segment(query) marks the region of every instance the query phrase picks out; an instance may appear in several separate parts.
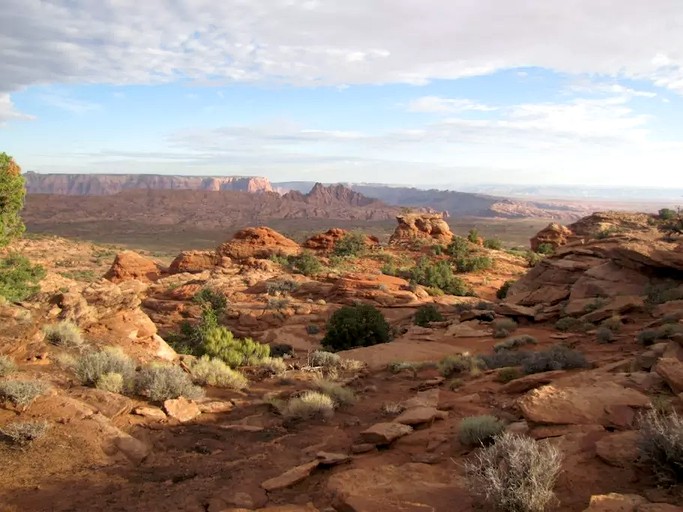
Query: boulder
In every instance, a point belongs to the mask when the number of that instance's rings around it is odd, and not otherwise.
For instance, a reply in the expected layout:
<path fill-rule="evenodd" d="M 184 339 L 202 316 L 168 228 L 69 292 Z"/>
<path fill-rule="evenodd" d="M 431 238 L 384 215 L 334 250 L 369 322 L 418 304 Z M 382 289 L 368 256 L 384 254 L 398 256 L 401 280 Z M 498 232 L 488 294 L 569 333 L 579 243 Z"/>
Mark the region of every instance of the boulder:
<path fill-rule="evenodd" d="M 637 431 L 625 431 L 623 432 L 616 432 L 608 434 L 596 442 L 596 453 L 598 457 L 608 464 L 617 467 L 627 467 L 632 466 L 639 456 L 638 443 L 638 439 L 639 435 Z"/>
<path fill-rule="evenodd" d="M 679 393 L 683 392 L 683 362 L 675 358 L 668 357 L 659 359 L 654 369 L 656 373 L 660 375 L 669 386 L 675 393 Z"/>
<path fill-rule="evenodd" d="M 286 488 L 302 481 L 308 477 L 317 466 L 321 463 L 318 459 L 295 467 L 278 476 L 262 482 L 261 487 L 268 492 Z"/>
<path fill-rule="evenodd" d="M 591 496 L 589 506 L 583 512 L 638 512 L 639 506 L 647 503 L 647 500 L 641 496 L 632 494 L 626 495 L 614 493 L 604 495 L 597 495 Z"/>
<path fill-rule="evenodd" d="M 183 251 L 173 260 L 169 267 L 169 273 L 173 274 L 184 273 L 198 273 L 212 269 L 220 263 L 221 259 L 215 251 Z"/>
<path fill-rule="evenodd" d="M 185 422 L 190 421 L 201 414 L 201 411 L 199 407 L 195 402 L 188 400 L 183 397 L 175 399 L 171 399 L 164 401 L 163 405 L 165 411 L 168 416 L 181 422 Z"/>
<path fill-rule="evenodd" d="M 427 240 L 443 244 L 447 244 L 452 240 L 454 236 L 445 220 L 442 214 L 431 214 L 409 213 L 410 214 L 400 215 L 396 217 L 398 224 L 390 239 L 390 244 L 394 244 L 411 243 L 417 239 Z"/>
<path fill-rule="evenodd" d="M 312 250 L 325 253 L 329 253 L 333 251 L 335 244 L 349 234 L 349 232 L 343 229 L 337 228 L 333 228 L 323 233 L 319 233 L 310 237 L 304 242 L 303 247 Z M 365 236 L 365 244 L 369 247 L 371 247 L 379 244 L 379 239 L 374 236 Z"/>
<path fill-rule="evenodd" d="M 165 413 L 160 409 L 156 407 L 148 406 L 139 406 L 132 410 L 133 414 L 137 415 L 157 421 L 164 421 L 167 417 Z"/>
<path fill-rule="evenodd" d="M 447 413 L 440 411 L 433 407 L 414 407 L 405 411 L 396 418 L 395 417 L 394 422 L 412 426 L 426 423 L 430 423 L 436 419 L 444 419 L 447 415 Z"/>
<path fill-rule="evenodd" d="M 552 246 L 554 249 L 567 244 L 570 239 L 573 235 L 573 232 L 567 227 L 557 223 L 550 223 L 547 227 L 538 232 L 535 236 L 530 239 L 530 243 L 532 251 L 537 251 L 540 245 L 545 244 Z"/>
<path fill-rule="evenodd" d="M 406 435 L 413 431 L 412 427 L 399 423 L 393 422 L 377 423 L 359 434 L 362 443 L 370 443 L 376 445 L 386 445 L 390 444 L 397 439 Z"/>
<path fill-rule="evenodd" d="M 218 247 L 216 251 L 219 257 L 227 257 L 239 261 L 244 261 L 250 258 L 261 259 L 266 259 L 272 256 L 285 256 L 296 255 L 301 252 L 301 247 L 294 241 L 267 227 L 252 227 L 239 230 L 230 241 L 224 243 Z"/>
<path fill-rule="evenodd" d="M 133 251 L 127 250 L 117 254 L 111 267 L 103 277 L 114 283 L 120 283 L 124 281 L 136 279 L 145 282 L 155 281 L 161 277 L 163 270 L 160 265 L 150 258 L 141 255 Z"/>

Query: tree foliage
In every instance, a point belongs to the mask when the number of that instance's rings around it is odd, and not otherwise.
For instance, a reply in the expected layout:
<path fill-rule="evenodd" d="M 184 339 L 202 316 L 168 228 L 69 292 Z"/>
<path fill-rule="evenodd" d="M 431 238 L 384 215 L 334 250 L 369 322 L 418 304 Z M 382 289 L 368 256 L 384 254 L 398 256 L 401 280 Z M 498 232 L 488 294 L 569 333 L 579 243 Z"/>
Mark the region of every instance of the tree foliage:
<path fill-rule="evenodd" d="M 12 240 L 21 236 L 25 228 L 19 212 L 23 209 L 25 194 L 25 182 L 19 167 L 10 156 L 3 152 L 0 155 L 0 247 L 7 246 Z"/>

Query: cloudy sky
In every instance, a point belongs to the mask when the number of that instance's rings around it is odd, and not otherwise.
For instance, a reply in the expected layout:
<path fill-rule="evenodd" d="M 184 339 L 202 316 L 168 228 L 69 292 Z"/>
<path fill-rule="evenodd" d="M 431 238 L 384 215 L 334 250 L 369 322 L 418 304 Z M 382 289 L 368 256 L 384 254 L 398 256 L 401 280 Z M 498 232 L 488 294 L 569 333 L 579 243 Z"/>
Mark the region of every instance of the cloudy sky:
<path fill-rule="evenodd" d="M 266 175 L 274 181 L 301 180 L 385 182 L 419 185 L 498 183 L 683 187 L 683 1 L 674 0 L 192 0 L 4 0 L 0 26 L 0 150 L 13 154 L 25 170 L 48 172 L 131 172 Z"/>

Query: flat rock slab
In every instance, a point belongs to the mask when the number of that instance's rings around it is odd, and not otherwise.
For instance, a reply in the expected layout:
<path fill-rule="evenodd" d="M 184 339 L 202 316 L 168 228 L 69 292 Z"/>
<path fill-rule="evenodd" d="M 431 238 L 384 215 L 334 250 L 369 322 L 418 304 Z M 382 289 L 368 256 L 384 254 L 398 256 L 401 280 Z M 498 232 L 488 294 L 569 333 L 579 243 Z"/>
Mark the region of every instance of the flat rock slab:
<path fill-rule="evenodd" d="M 239 432 L 260 432 L 264 430 L 264 427 L 254 425 L 242 424 L 230 424 L 226 425 L 222 425 L 221 428 L 228 430 Z"/>
<path fill-rule="evenodd" d="M 208 401 L 203 401 L 198 403 L 198 407 L 202 413 L 207 413 L 211 414 L 222 413 L 231 411 L 234 407 L 234 403 L 227 401 L 212 400 Z"/>
<path fill-rule="evenodd" d="M 319 459 L 311 462 L 297 466 L 278 476 L 267 480 L 262 483 L 261 487 L 268 492 L 286 488 L 296 484 L 306 479 L 319 464 Z"/>
<path fill-rule="evenodd" d="M 528 391 L 550 383 L 567 373 L 567 371 L 557 370 L 555 371 L 551 371 L 528 375 L 515 379 L 502 386 L 501 392 L 509 394 L 515 394 L 524 393 Z"/>
<path fill-rule="evenodd" d="M 351 457 L 348 454 L 327 452 L 321 451 L 316 454 L 320 465 L 324 465 L 329 466 L 342 464 L 350 461 Z"/>
<path fill-rule="evenodd" d="M 639 455 L 638 444 L 639 433 L 636 431 L 612 432 L 596 442 L 596 453 L 598 457 L 608 464 L 618 467 L 626 467 L 630 466 L 637 460 Z"/>
<path fill-rule="evenodd" d="M 640 506 L 649 503 L 646 499 L 641 496 L 632 494 L 625 495 L 623 494 L 612 493 L 604 495 L 597 495 L 591 496 L 589 507 L 584 510 L 584 512 L 639 512 Z"/>
<path fill-rule="evenodd" d="M 442 359 L 444 356 L 465 351 L 444 343 L 412 340 L 400 338 L 388 343 L 381 344 L 338 352 L 339 356 L 345 359 L 354 359 L 366 363 L 371 370 L 383 369 L 389 364 L 396 361 L 433 361 Z"/>
<path fill-rule="evenodd" d="M 179 397 L 181 398 L 165 400 L 163 406 L 168 416 L 181 422 L 185 422 L 190 421 L 201 414 L 199 407 L 195 402 L 188 400 L 183 397 Z"/>
<path fill-rule="evenodd" d="M 74 396 L 92 407 L 105 416 L 112 419 L 122 414 L 126 414 L 132 409 L 133 403 L 130 399 L 120 394 L 106 391 L 95 388 L 82 388 L 72 394 Z"/>
<path fill-rule="evenodd" d="M 160 409 L 156 407 L 148 406 L 139 406 L 132 410 L 133 414 L 148 418 L 154 420 L 159 421 L 163 421 L 167 419 L 166 413 Z"/>
<path fill-rule="evenodd" d="M 309 503 L 305 505 L 284 505 L 272 506 L 256 509 L 260 512 L 320 512 L 312 503 Z M 220 512 L 254 512 L 254 509 L 238 508 L 230 508 L 226 509 Z"/>
<path fill-rule="evenodd" d="M 439 389 L 434 388 L 423 391 L 418 392 L 416 396 L 403 402 L 402 404 L 405 409 L 409 409 L 415 407 L 430 407 L 437 408 L 439 401 L 439 396 L 440 394 Z"/>
<path fill-rule="evenodd" d="M 361 433 L 360 435 L 362 443 L 368 443 L 376 445 L 388 445 L 397 439 L 406 435 L 413 431 L 412 427 L 400 423 L 392 422 L 387 422 L 385 423 L 379 423 L 374 425 Z"/>
<path fill-rule="evenodd" d="M 404 425 L 418 425 L 431 422 L 438 418 L 439 419 L 443 419 L 446 413 L 439 411 L 433 407 L 415 407 L 405 411 L 396 418 L 395 417 L 394 422 L 403 424 Z"/>
<path fill-rule="evenodd" d="M 679 393 L 683 392 L 683 362 L 677 359 L 671 358 L 662 358 L 657 363 L 654 369 L 664 380 L 675 393 Z"/>
<path fill-rule="evenodd" d="M 572 387 L 561 387 L 549 385 L 530 391 L 519 400 L 520 409 L 527 420 L 538 423 L 555 424 L 596 424 L 607 426 L 627 427 L 633 420 L 635 416 L 634 409 L 650 407 L 650 401 L 647 396 L 635 390 L 608 381 L 596 384 Z"/>

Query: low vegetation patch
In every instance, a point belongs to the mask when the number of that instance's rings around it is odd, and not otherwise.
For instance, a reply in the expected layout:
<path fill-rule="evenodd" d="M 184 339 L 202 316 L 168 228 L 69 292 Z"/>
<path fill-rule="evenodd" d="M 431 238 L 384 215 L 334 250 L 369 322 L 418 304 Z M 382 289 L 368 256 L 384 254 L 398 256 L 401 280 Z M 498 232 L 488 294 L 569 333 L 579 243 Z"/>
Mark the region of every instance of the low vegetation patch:
<path fill-rule="evenodd" d="M 332 399 L 336 407 L 353 404 L 356 400 L 356 396 L 354 391 L 330 380 L 321 379 L 315 382 L 315 386 L 317 390 Z"/>
<path fill-rule="evenodd" d="M 426 327 L 432 322 L 439 322 L 444 320 L 444 317 L 434 305 L 428 304 L 429 305 L 424 305 L 417 309 L 414 319 L 414 324 L 422 327 Z"/>
<path fill-rule="evenodd" d="M 18 407 L 25 409 L 29 407 L 36 399 L 47 391 L 48 386 L 45 382 L 37 380 L 7 380 L 0 382 L 0 400 L 9 402 Z"/>
<path fill-rule="evenodd" d="M 546 256 L 552 255 L 554 254 L 556 249 L 554 245 L 550 243 L 540 243 L 535 252 L 538 254 Z"/>
<path fill-rule="evenodd" d="M 469 255 L 467 256 L 457 257 L 453 259 L 453 263 L 454 263 L 458 272 L 465 273 L 480 271 L 489 269 L 493 267 L 493 261 L 490 257 L 483 255 Z"/>
<path fill-rule="evenodd" d="M 495 417 L 490 415 L 483 415 L 464 418 L 460 423 L 458 429 L 458 434 L 460 442 L 464 445 L 469 446 L 473 446 L 490 443 L 494 437 L 501 433 L 505 427 L 502 421 Z"/>
<path fill-rule="evenodd" d="M 336 256 L 345 257 L 357 257 L 362 255 L 367 251 L 366 236 L 360 232 L 351 232 L 346 235 L 335 243 L 332 253 Z"/>
<path fill-rule="evenodd" d="M 502 383 L 507 383 L 523 376 L 523 372 L 517 367 L 504 367 L 499 370 L 496 374 L 495 381 Z"/>
<path fill-rule="evenodd" d="M 54 345 L 66 348 L 78 348 L 82 346 L 84 342 L 80 328 L 72 322 L 68 321 L 62 321 L 56 324 L 43 326 L 43 331 L 46 341 Z"/>
<path fill-rule="evenodd" d="M 47 421 L 27 421 L 23 422 L 17 422 L 11 423 L 0 429 L 0 433 L 11 443 L 20 446 L 26 446 L 43 437 L 48 430 L 50 425 Z"/>
<path fill-rule="evenodd" d="M 591 323 L 583 321 L 577 318 L 567 316 L 559 319 L 555 324 L 555 328 L 562 332 L 585 332 L 594 327 Z"/>
<path fill-rule="evenodd" d="M 218 313 L 224 311 L 227 306 L 228 302 L 225 296 L 222 292 L 214 290 L 208 287 L 204 287 L 193 297 L 193 301 L 197 303 L 211 308 Z"/>
<path fill-rule="evenodd" d="M 197 384 L 239 390 L 245 389 L 248 385 L 247 379 L 243 374 L 238 371 L 233 369 L 220 359 L 204 356 L 194 361 L 191 365 L 191 376 L 193 381 Z"/>
<path fill-rule="evenodd" d="M 266 283 L 266 291 L 268 295 L 274 296 L 283 295 L 287 295 L 294 291 L 298 288 L 298 284 L 296 281 L 289 279 L 281 279 L 270 281 Z"/>
<path fill-rule="evenodd" d="M 318 258 L 310 251 L 305 251 L 298 255 L 288 257 L 288 263 L 290 268 L 293 272 L 307 276 L 313 276 L 322 272 L 323 266 Z"/>
<path fill-rule="evenodd" d="M 528 335 L 522 335 L 518 336 L 512 337 L 496 344 L 495 343 L 494 350 L 496 352 L 503 350 L 510 350 L 518 348 L 523 346 L 530 345 L 535 345 L 538 343 L 537 339 L 532 336 Z"/>
<path fill-rule="evenodd" d="M 30 261 L 25 257 L 17 253 L 13 253 L 0 259 L 0 297 L 12 302 L 17 302 L 22 301 L 34 295 L 40 290 L 39 283 L 46 275 L 45 269 L 39 265 L 32 265 Z"/>
<path fill-rule="evenodd" d="M 322 341 L 323 347 L 336 351 L 373 345 L 390 341 L 391 337 L 391 328 L 381 312 L 373 306 L 365 304 L 358 304 L 353 306 L 345 306 L 334 312 L 327 325 L 326 333 Z"/>
<path fill-rule="evenodd" d="M 498 319 L 492 322 L 493 334 L 494 338 L 503 338 L 509 336 L 517 329 L 518 325 L 514 320 L 507 318 L 501 318 L 503 319 Z"/>
<path fill-rule="evenodd" d="M 189 375 L 178 366 L 167 364 L 154 364 L 143 368 L 138 372 L 135 382 L 136 389 L 139 394 L 149 397 L 151 401 L 162 402 L 166 400 L 182 397 L 189 399 L 197 399 L 202 397 L 204 393 L 202 388 L 194 385 Z"/>
<path fill-rule="evenodd" d="M 615 336 L 613 331 L 606 327 L 600 327 L 596 330 L 596 338 L 598 343 L 603 344 L 611 343 L 615 340 Z"/>
<path fill-rule="evenodd" d="M 95 388 L 114 393 L 122 393 L 124 390 L 124 379 L 122 375 L 118 373 L 109 372 L 111 373 L 106 373 L 100 376 L 95 384 Z"/>
<path fill-rule="evenodd" d="M 315 391 L 306 391 L 302 395 L 290 399 L 283 407 L 281 412 L 284 417 L 291 420 L 301 420 L 321 418 L 322 419 L 331 417 L 334 412 L 334 402 L 328 395 Z"/>
<path fill-rule="evenodd" d="M 203 355 L 207 355 L 214 358 L 219 358 L 233 368 L 246 365 L 255 365 L 270 355 L 270 349 L 269 345 L 259 343 L 250 338 L 241 339 L 234 337 L 233 333 L 228 329 L 222 326 L 216 324 L 205 328 L 201 334 L 202 338 L 201 350 Z"/>
<path fill-rule="evenodd" d="M 338 355 L 327 351 L 317 350 L 312 352 L 308 356 L 308 362 L 309 366 L 314 367 L 323 367 L 327 368 L 334 367 L 339 367 L 341 364 L 341 357 Z"/>
<path fill-rule="evenodd" d="M 519 366 L 529 357 L 531 353 L 526 351 L 501 350 L 490 354 L 480 355 L 479 357 L 489 369 L 494 369 Z"/>
<path fill-rule="evenodd" d="M 664 414 L 652 409 L 640 418 L 639 450 L 642 460 L 650 467 L 661 483 L 669 485 L 683 482 L 683 419 L 675 412 Z"/>
<path fill-rule="evenodd" d="M 0 378 L 8 376 L 16 371 L 16 365 L 13 359 L 8 356 L 4 355 L 0 355 Z"/>
<path fill-rule="evenodd" d="M 656 329 L 647 329 L 640 332 L 637 336 L 637 341 L 643 345 L 648 346 L 653 344 L 659 340 L 664 340 L 669 339 L 678 334 L 683 334 L 683 325 L 676 323 L 668 323 L 670 324 L 665 324 Z"/>
<path fill-rule="evenodd" d="M 447 378 L 452 376 L 465 374 L 474 375 L 478 374 L 484 365 L 480 358 L 467 354 L 457 354 L 444 357 L 437 365 L 438 369 L 442 376 Z"/>
<path fill-rule="evenodd" d="M 564 370 L 582 368 L 587 368 L 589 365 L 584 356 L 579 352 L 571 349 L 562 345 L 556 345 L 544 351 L 534 352 L 529 353 L 528 357 L 522 362 L 522 369 L 526 374 L 530 374 L 556 370 Z"/>
<path fill-rule="evenodd" d="M 428 257 L 421 257 L 415 266 L 410 269 L 405 277 L 412 282 L 426 287 L 439 289 L 448 294 L 458 296 L 473 296 L 474 294 L 472 290 L 464 281 L 453 274 L 453 270 L 450 264 L 446 261 L 431 262 Z"/>
<path fill-rule="evenodd" d="M 647 292 L 646 303 L 652 306 L 676 300 L 683 300 L 683 287 L 676 282 L 668 282 L 648 287 Z"/>
<path fill-rule="evenodd" d="M 506 280 L 503 284 L 497 291 L 496 293 L 496 297 L 501 300 L 505 299 L 507 297 L 510 287 L 517 281 L 510 280 Z"/>
<path fill-rule="evenodd" d="M 553 490 L 561 468 L 562 459 L 560 451 L 550 443 L 538 443 L 533 439 L 509 433 L 504 433 L 494 439 L 494 443 L 475 454 L 474 460 L 466 464 L 465 468 L 469 479 L 471 488 L 495 508 L 503 512 L 542 512 L 556 499 Z"/>
<path fill-rule="evenodd" d="M 493 238 L 491 239 L 486 239 L 484 242 L 484 247 L 488 249 L 497 250 L 501 250 L 502 248 L 502 241 L 498 239 Z"/>
<path fill-rule="evenodd" d="M 81 384 L 88 386 L 95 386 L 102 376 L 106 374 L 118 374 L 122 376 L 123 382 L 122 391 L 126 392 L 131 390 L 133 386 L 135 373 L 135 365 L 131 359 L 120 350 L 112 348 L 103 349 L 105 350 L 89 352 L 78 357 L 75 361 L 73 367 L 74 372 Z"/>
<path fill-rule="evenodd" d="M 256 365 L 261 369 L 271 375 L 280 375 L 284 374 L 287 370 L 287 364 L 282 358 L 278 357 L 271 357 L 269 356 L 258 361 Z"/>

